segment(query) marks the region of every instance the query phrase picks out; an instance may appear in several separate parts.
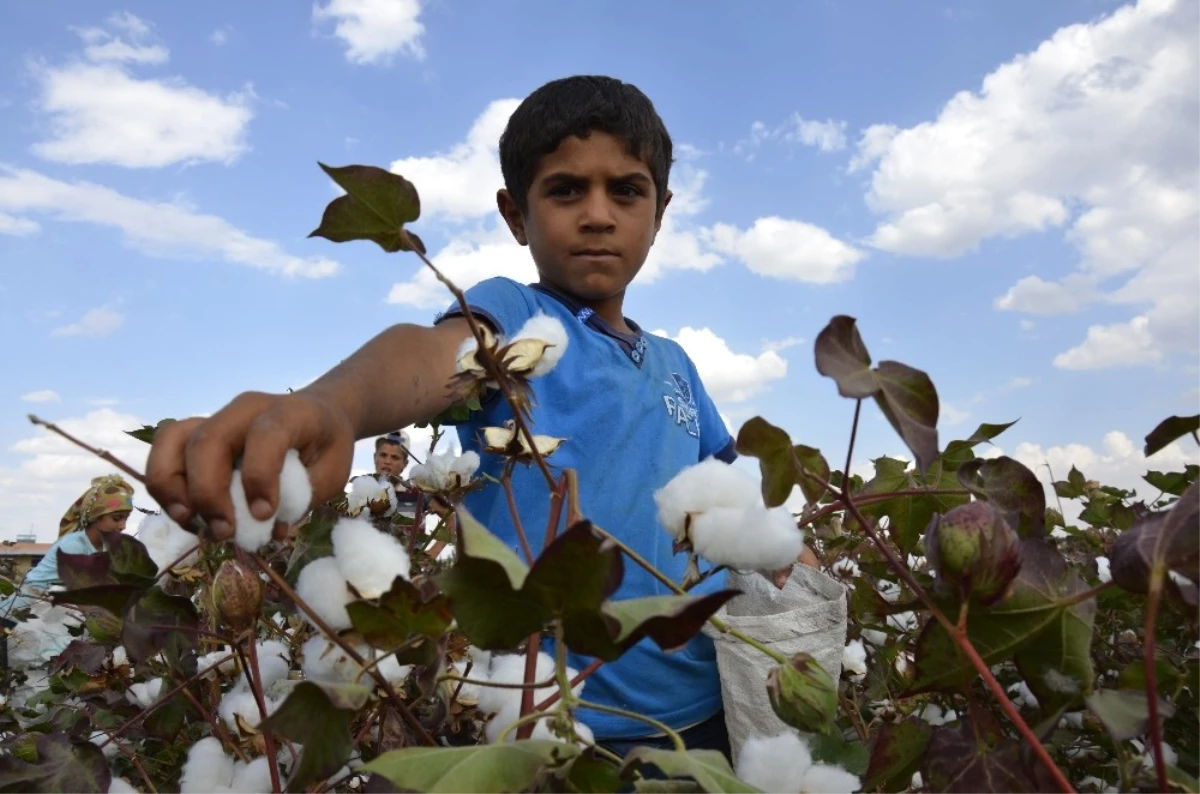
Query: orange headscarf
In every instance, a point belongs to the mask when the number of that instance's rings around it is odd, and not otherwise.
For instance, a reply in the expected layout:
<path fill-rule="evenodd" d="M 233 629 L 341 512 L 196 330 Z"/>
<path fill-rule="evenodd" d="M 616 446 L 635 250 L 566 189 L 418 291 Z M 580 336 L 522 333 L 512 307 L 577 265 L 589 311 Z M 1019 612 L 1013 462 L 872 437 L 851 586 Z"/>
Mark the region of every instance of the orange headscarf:
<path fill-rule="evenodd" d="M 115 512 L 132 511 L 133 488 L 118 473 L 95 478 L 87 491 L 76 500 L 60 520 L 59 537 L 84 529 L 101 516 Z"/>

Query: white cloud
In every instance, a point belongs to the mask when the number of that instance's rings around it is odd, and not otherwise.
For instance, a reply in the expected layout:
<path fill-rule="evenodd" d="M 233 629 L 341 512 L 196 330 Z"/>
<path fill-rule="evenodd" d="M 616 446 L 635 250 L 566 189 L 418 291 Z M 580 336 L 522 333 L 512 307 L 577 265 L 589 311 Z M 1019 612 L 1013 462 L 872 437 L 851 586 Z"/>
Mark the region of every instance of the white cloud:
<path fill-rule="evenodd" d="M 9 168 L 0 163 L 0 210 L 44 213 L 58 220 L 90 223 L 120 229 L 126 244 L 150 255 L 162 257 L 217 258 L 287 276 L 319 278 L 335 275 L 341 267 L 337 262 L 323 257 L 299 257 L 288 254 L 275 242 L 254 237 L 216 216 L 202 214 L 175 204 L 145 201 L 129 197 L 106 187 L 85 182 L 69 183 L 53 179 L 31 170 Z"/>
<path fill-rule="evenodd" d="M 750 270 L 764 276 L 820 284 L 834 283 L 848 280 L 853 277 L 856 263 L 866 257 L 863 252 L 835 238 L 824 229 L 804 222 L 772 216 L 757 219 L 750 229 L 741 231 L 727 224 L 717 224 L 707 232 L 708 241 L 716 250 L 737 255 Z"/>
<path fill-rule="evenodd" d="M 228 42 L 228 30 L 224 28 L 219 28 L 214 30 L 213 30 L 209 37 L 209 41 L 215 46 L 221 47 Z"/>
<path fill-rule="evenodd" d="M 58 402 L 62 398 L 53 390 L 46 389 L 30 392 L 22 395 L 20 399 L 25 402 L 35 403 Z"/>
<path fill-rule="evenodd" d="M 389 168 L 414 183 L 420 194 L 422 217 L 440 216 L 446 219 L 459 221 L 486 216 L 496 212 L 495 191 L 503 185 L 498 155 L 499 138 L 509 118 L 521 101 L 516 99 L 500 99 L 492 102 L 473 123 L 465 140 L 444 152 L 430 157 L 409 157 L 394 161 Z"/>
<path fill-rule="evenodd" d="M 0 212 L 0 234 L 4 234 L 14 236 L 29 236 L 40 232 L 40 225 L 33 221 L 25 218 L 17 217 Z"/>
<path fill-rule="evenodd" d="M 52 330 L 51 336 L 56 337 L 85 336 L 105 336 L 120 328 L 124 323 L 124 315 L 106 307 L 99 307 L 88 310 L 78 322 L 58 327 Z"/>
<path fill-rule="evenodd" d="M 522 283 L 537 281 L 537 272 L 527 249 L 514 242 L 505 227 L 499 227 L 481 235 L 469 235 L 449 243 L 432 257 L 432 261 L 445 276 L 458 287 L 465 290 L 486 279 L 498 276 L 508 277 Z M 418 262 L 416 273 L 409 280 L 393 284 L 387 299 L 388 303 L 431 309 L 442 309 L 450 305 L 454 298 L 426 266 Z"/>
<path fill-rule="evenodd" d="M 700 377 L 710 395 L 718 404 L 728 402 L 742 402 L 766 389 L 770 382 L 787 376 L 787 361 L 773 350 L 767 350 L 756 356 L 732 351 L 725 340 L 709 329 L 684 327 L 673 337 L 663 330 L 652 331 L 655 335 L 673 339 L 682 347 L 695 364 Z"/>
<path fill-rule="evenodd" d="M 796 113 L 789 122 L 791 129 L 784 134 L 786 140 L 797 141 L 804 145 L 818 148 L 821 152 L 832 152 L 844 149 L 847 143 L 845 131 L 848 122 L 829 119 L 822 121 L 808 120 Z"/>
<path fill-rule="evenodd" d="M 250 89 L 221 97 L 188 84 L 183 78 L 141 79 L 129 73 L 129 65 L 163 64 L 169 57 L 166 47 L 142 43 L 150 28 L 139 18 L 127 13 L 108 18 L 109 26 L 125 30 L 133 44 L 100 28 L 88 28 L 77 31 L 85 43 L 83 59 L 57 66 L 42 64 L 34 67 L 34 75 L 41 87 L 36 107 L 49 116 L 50 137 L 33 145 L 34 152 L 45 159 L 71 164 L 111 164 L 134 168 L 161 167 L 178 163 L 231 162 L 246 150 L 245 131 L 253 113 L 248 104 L 254 93 Z"/>
<path fill-rule="evenodd" d="M 708 201 L 703 190 L 709 173 L 685 163 L 676 166 L 670 182 L 671 202 L 664 214 L 660 230 L 635 283 L 650 283 L 661 277 L 669 270 L 693 270 L 705 272 L 723 263 L 723 257 L 707 243 L 706 230 L 694 224 L 693 219 L 707 207 Z"/>
<path fill-rule="evenodd" d="M 1107 326 L 1095 325 L 1089 327 L 1086 338 L 1081 344 L 1056 356 L 1053 361 L 1054 366 L 1062 369 L 1085 370 L 1124 366 L 1146 366 L 1160 361 L 1163 355 L 1150 328 L 1150 319 L 1145 316 L 1138 316 L 1127 322 L 1115 323 Z"/>
<path fill-rule="evenodd" d="M 1079 288 L 1071 289 L 1061 282 L 1048 282 L 1036 275 L 1022 278 L 1003 295 L 996 299 L 995 307 L 1002 310 L 1018 311 L 1036 314 L 1064 314 L 1078 311 L 1086 300 Z"/>
<path fill-rule="evenodd" d="M 797 346 L 804 344 L 806 340 L 800 337 L 789 336 L 778 340 L 769 340 L 763 345 L 764 350 L 779 352 Z"/>
<path fill-rule="evenodd" d="M 1139 498 L 1153 498 L 1158 492 L 1141 477 L 1150 469 L 1164 471 L 1181 470 L 1185 465 L 1200 463 L 1200 454 L 1193 446 L 1186 449 L 1174 442 L 1148 459 L 1142 454 L 1142 448 L 1122 432 L 1113 430 L 1105 434 L 1100 450 L 1080 443 L 1044 448 L 1037 444 L 1022 442 L 1011 455 L 1036 473 L 1045 485 L 1048 505 L 1058 504 L 1051 483 L 1050 471 L 1055 479 L 1065 480 L 1071 467 L 1075 466 L 1088 478 L 1110 486 L 1137 491 Z M 1075 520 L 1081 508 L 1078 503 L 1063 503 L 1069 520 Z"/>
<path fill-rule="evenodd" d="M 971 417 L 970 411 L 963 410 L 949 402 L 944 401 L 940 403 L 939 420 L 939 426 L 948 427 L 961 424 Z"/>
<path fill-rule="evenodd" d="M 418 18 L 421 10 L 419 0 L 328 0 L 326 5 L 313 5 L 312 19 L 315 23 L 335 22 L 334 34 L 347 45 L 346 60 L 356 64 L 388 64 L 396 53 L 404 53 L 418 60 L 424 59 L 425 53 L 420 40 L 425 28 Z"/>
<path fill-rule="evenodd" d="M 988 238 L 1021 235 L 1061 228 L 1080 254 L 1077 272 L 1063 280 L 1058 291 L 1041 279 L 1025 278 L 997 302 L 1004 309 L 1058 313 L 1101 301 L 1130 305 L 1132 315 L 1149 317 L 1149 329 L 1159 344 L 1195 352 L 1200 345 L 1200 194 L 1196 97 L 1200 89 L 1200 6 L 1187 0 L 1143 0 L 1092 22 L 1062 28 L 1033 51 L 1019 55 L 985 77 L 978 91 L 961 91 L 945 105 L 936 119 L 903 130 L 879 124 L 863 133 L 851 171 L 875 164 L 867 199 L 871 208 L 885 216 L 872 237 L 872 244 L 897 253 L 950 258 L 972 249 Z"/>
<path fill-rule="evenodd" d="M 1015 376 L 1007 383 L 1007 388 L 1014 389 L 1026 388 L 1033 384 L 1033 379 L 1025 376 Z"/>
<path fill-rule="evenodd" d="M 116 472 L 113 466 L 44 429 L 39 428 L 9 448 L 20 458 L 14 467 L 0 467 L 0 510 L 5 516 L 9 532 L 34 530 L 40 541 L 48 542 L 56 538 L 59 519 L 69 506 L 88 486 L 91 478 Z M 118 413 L 110 409 L 99 409 L 84 416 L 54 420 L 58 426 L 89 444 L 108 451 L 136 469 L 143 469 L 149 446 L 124 433 L 146 424 L 140 417 Z M 130 481 L 135 487 L 135 504 L 140 507 L 157 508 L 139 483 Z M 129 522 L 132 528 L 138 521 L 136 512 Z"/>

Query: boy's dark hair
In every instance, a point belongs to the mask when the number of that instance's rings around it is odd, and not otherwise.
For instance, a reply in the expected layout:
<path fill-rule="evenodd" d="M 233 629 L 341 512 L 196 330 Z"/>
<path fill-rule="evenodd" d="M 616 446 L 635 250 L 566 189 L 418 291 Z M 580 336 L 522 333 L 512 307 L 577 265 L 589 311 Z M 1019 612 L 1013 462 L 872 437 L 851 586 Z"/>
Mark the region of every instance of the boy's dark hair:
<path fill-rule="evenodd" d="M 573 76 L 552 81 L 538 88 L 521 103 L 510 118 L 499 142 L 499 154 L 505 186 L 523 213 L 528 209 L 528 191 L 542 157 L 554 151 L 565 138 L 572 136 L 585 138 L 595 129 L 625 141 L 630 155 L 646 163 L 655 186 L 660 212 L 667 191 L 669 170 L 672 163 L 672 141 L 662 120 L 648 97 L 635 86 L 607 76 Z"/>

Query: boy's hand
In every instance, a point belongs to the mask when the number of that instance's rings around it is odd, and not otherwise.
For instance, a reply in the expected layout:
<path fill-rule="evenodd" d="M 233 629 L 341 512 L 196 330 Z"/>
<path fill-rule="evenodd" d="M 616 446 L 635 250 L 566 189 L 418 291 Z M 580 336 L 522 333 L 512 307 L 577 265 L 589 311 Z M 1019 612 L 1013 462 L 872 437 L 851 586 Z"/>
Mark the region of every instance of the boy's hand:
<path fill-rule="evenodd" d="M 194 418 L 171 423 L 158 429 L 147 461 L 146 484 L 148 491 L 177 523 L 184 527 L 196 514 L 205 520 L 214 538 L 222 540 L 234 535 L 234 513 L 230 496 L 230 484 L 235 461 L 239 458 L 248 503 L 254 516 L 264 521 L 277 511 L 279 500 L 279 479 L 287 449 L 296 448 L 308 471 L 314 491 L 314 503 L 322 502 L 343 490 L 350 473 L 354 444 L 354 429 L 346 413 L 331 402 L 310 393 L 276 395 L 246 391 L 209 419 Z M 281 537 L 287 529 L 277 525 L 275 534 Z"/>

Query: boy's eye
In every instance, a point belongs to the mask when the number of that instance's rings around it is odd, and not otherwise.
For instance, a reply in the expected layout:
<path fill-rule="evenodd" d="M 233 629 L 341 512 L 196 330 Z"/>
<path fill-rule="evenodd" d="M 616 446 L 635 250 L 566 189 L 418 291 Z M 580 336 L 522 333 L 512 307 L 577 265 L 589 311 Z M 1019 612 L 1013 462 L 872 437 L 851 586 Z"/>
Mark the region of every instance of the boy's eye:
<path fill-rule="evenodd" d="M 560 197 L 565 197 L 573 195 L 578 192 L 578 188 L 576 186 L 567 184 L 561 184 L 552 188 L 549 195 Z"/>
<path fill-rule="evenodd" d="M 614 189 L 614 193 L 620 196 L 627 197 L 633 197 L 642 195 L 642 192 L 640 188 L 630 183 L 626 183 L 618 185 Z"/>

